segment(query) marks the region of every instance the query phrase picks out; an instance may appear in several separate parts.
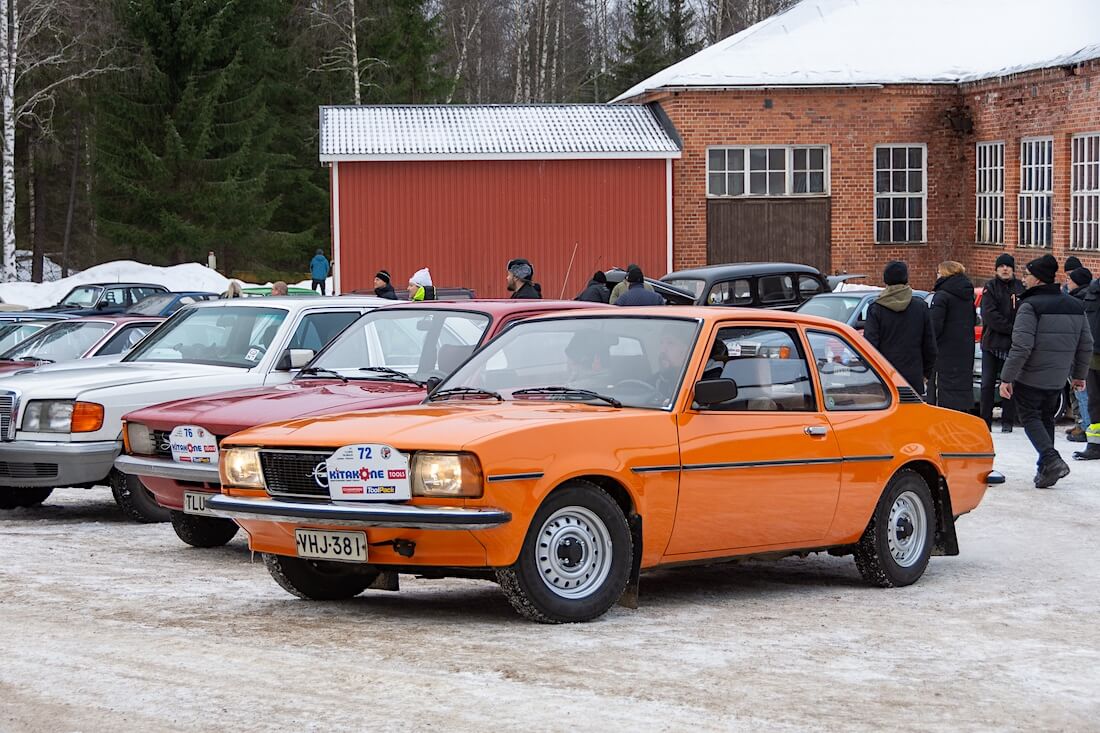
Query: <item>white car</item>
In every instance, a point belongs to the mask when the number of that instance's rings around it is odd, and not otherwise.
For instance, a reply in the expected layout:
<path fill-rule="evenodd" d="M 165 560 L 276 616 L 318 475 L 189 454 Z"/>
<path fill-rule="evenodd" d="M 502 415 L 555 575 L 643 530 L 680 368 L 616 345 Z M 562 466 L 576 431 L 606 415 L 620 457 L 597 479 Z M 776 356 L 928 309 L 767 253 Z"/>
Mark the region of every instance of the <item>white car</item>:
<path fill-rule="evenodd" d="M 0 510 L 35 505 L 45 500 L 55 487 L 87 487 L 108 483 L 121 509 L 139 521 L 167 521 L 167 511 L 160 508 L 138 480 L 115 471 L 112 466 L 122 447 L 122 416 L 136 409 L 167 401 L 243 388 L 285 383 L 331 339 L 366 311 L 397 302 L 373 297 L 310 298 L 272 297 L 212 301 L 188 306 L 152 333 L 120 361 L 95 367 L 26 372 L 0 379 Z"/>

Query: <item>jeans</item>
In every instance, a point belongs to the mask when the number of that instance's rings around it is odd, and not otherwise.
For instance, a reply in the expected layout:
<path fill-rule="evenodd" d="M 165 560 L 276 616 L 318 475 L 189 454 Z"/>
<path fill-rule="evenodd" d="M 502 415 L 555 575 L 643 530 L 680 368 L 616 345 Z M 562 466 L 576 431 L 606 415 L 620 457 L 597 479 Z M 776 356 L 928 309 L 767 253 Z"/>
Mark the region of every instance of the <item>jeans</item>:
<path fill-rule="evenodd" d="M 992 411 L 1001 371 L 1004 365 L 1004 361 L 993 353 L 983 349 L 982 355 L 980 399 L 980 414 L 988 426 L 992 426 Z M 1013 424 L 1017 414 L 1013 400 L 1006 400 L 1002 398 L 1002 423 Z"/>
<path fill-rule="evenodd" d="M 1051 460 L 1061 458 L 1054 446 L 1055 428 L 1055 420 L 1061 389 L 1049 390 L 1039 389 L 1016 381 L 1014 385 L 1014 398 L 1016 410 L 1028 438 L 1039 455 L 1037 464 L 1040 469 Z"/>
<path fill-rule="evenodd" d="M 323 297 L 326 293 L 326 279 L 312 279 L 312 289 L 318 290 Z"/>
<path fill-rule="evenodd" d="M 1090 424 L 1090 414 L 1088 404 L 1089 399 L 1087 390 L 1077 391 L 1075 389 L 1074 394 L 1077 402 L 1078 410 L 1078 424 L 1082 431 L 1087 431 Z"/>

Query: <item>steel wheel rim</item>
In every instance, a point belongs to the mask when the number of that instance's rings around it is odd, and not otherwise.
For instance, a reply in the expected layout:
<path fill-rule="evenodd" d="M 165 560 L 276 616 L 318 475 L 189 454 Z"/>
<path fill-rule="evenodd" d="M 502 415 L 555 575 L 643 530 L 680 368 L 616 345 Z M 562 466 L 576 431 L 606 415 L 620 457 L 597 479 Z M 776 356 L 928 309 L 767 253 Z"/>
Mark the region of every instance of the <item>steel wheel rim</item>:
<path fill-rule="evenodd" d="M 887 539 L 889 550 L 894 561 L 899 567 L 908 568 L 915 564 L 922 556 L 925 548 L 928 522 L 924 504 L 916 494 L 910 491 L 905 491 L 896 498 L 891 509 L 888 522 Z"/>
<path fill-rule="evenodd" d="M 607 525 L 593 512 L 585 507 L 569 506 L 555 512 L 543 523 L 534 547 L 534 558 L 539 575 L 546 587 L 553 593 L 561 598 L 577 600 L 587 597 L 599 589 L 610 572 L 613 556 L 612 540 Z"/>

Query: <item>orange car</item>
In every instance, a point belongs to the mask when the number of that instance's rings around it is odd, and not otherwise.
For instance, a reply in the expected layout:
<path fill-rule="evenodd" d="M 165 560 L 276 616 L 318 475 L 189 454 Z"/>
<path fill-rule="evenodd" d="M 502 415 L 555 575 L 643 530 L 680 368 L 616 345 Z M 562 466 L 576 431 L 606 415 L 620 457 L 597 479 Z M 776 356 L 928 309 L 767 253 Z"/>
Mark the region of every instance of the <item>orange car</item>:
<path fill-rule="evenodd" d="M 886 361 L 849 327 L 820 318 L 773 311 L 671 307 L 577 311 L 521 322 L 494 339 L 419 404 L 379 413 L 348 413 L 269 424 L 235 434 L 223 441 L 222 494 L 209 499 L 209 508 L 240 523 L 277 582 L 291 593 L 310 599 L 347 599 L 370 587 L 396 589 L 397 573 L 495 579 L 519 613 L 540 622 L 572 622 L 597 618 L 617 602 L 635 603 L 640 570 L 675 564 L 826 551 L 835 555 L 853 554 L 865 580 L 884 587 L 909 585 L 921 577 L 932 554 L 958 554 L 954 520 L 977 506 L 989 483 L 999 483 L 989 431 L 978 417 L 926 405 Z"/>

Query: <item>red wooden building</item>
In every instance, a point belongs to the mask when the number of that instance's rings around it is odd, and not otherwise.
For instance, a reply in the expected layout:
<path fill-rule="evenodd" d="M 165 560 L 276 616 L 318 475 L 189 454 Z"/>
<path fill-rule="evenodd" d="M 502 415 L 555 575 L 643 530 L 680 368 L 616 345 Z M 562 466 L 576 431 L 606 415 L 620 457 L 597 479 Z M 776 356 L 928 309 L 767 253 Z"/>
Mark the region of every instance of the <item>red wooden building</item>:
<path fill-rule="evenodd" d="M 635 262 L 651 275 L 659 277 L 672 268 L 672 159 L 680 157 L 680 144 L 674 128 L 656 105 L 326 106 L 320 110 L 320 161 L 330 166 L 332 240 L 336 292 L 372 289 L 375 271 L 388 269 L 395 288 L 402 289 L 415 271 L 428 266 L 435 285 L 473 288 L 480 297 L 506 297 L 506 261 L 521 256 L 531 261 L 545 298 L 572 297 L 582 290 L 593 271 Z"/>

